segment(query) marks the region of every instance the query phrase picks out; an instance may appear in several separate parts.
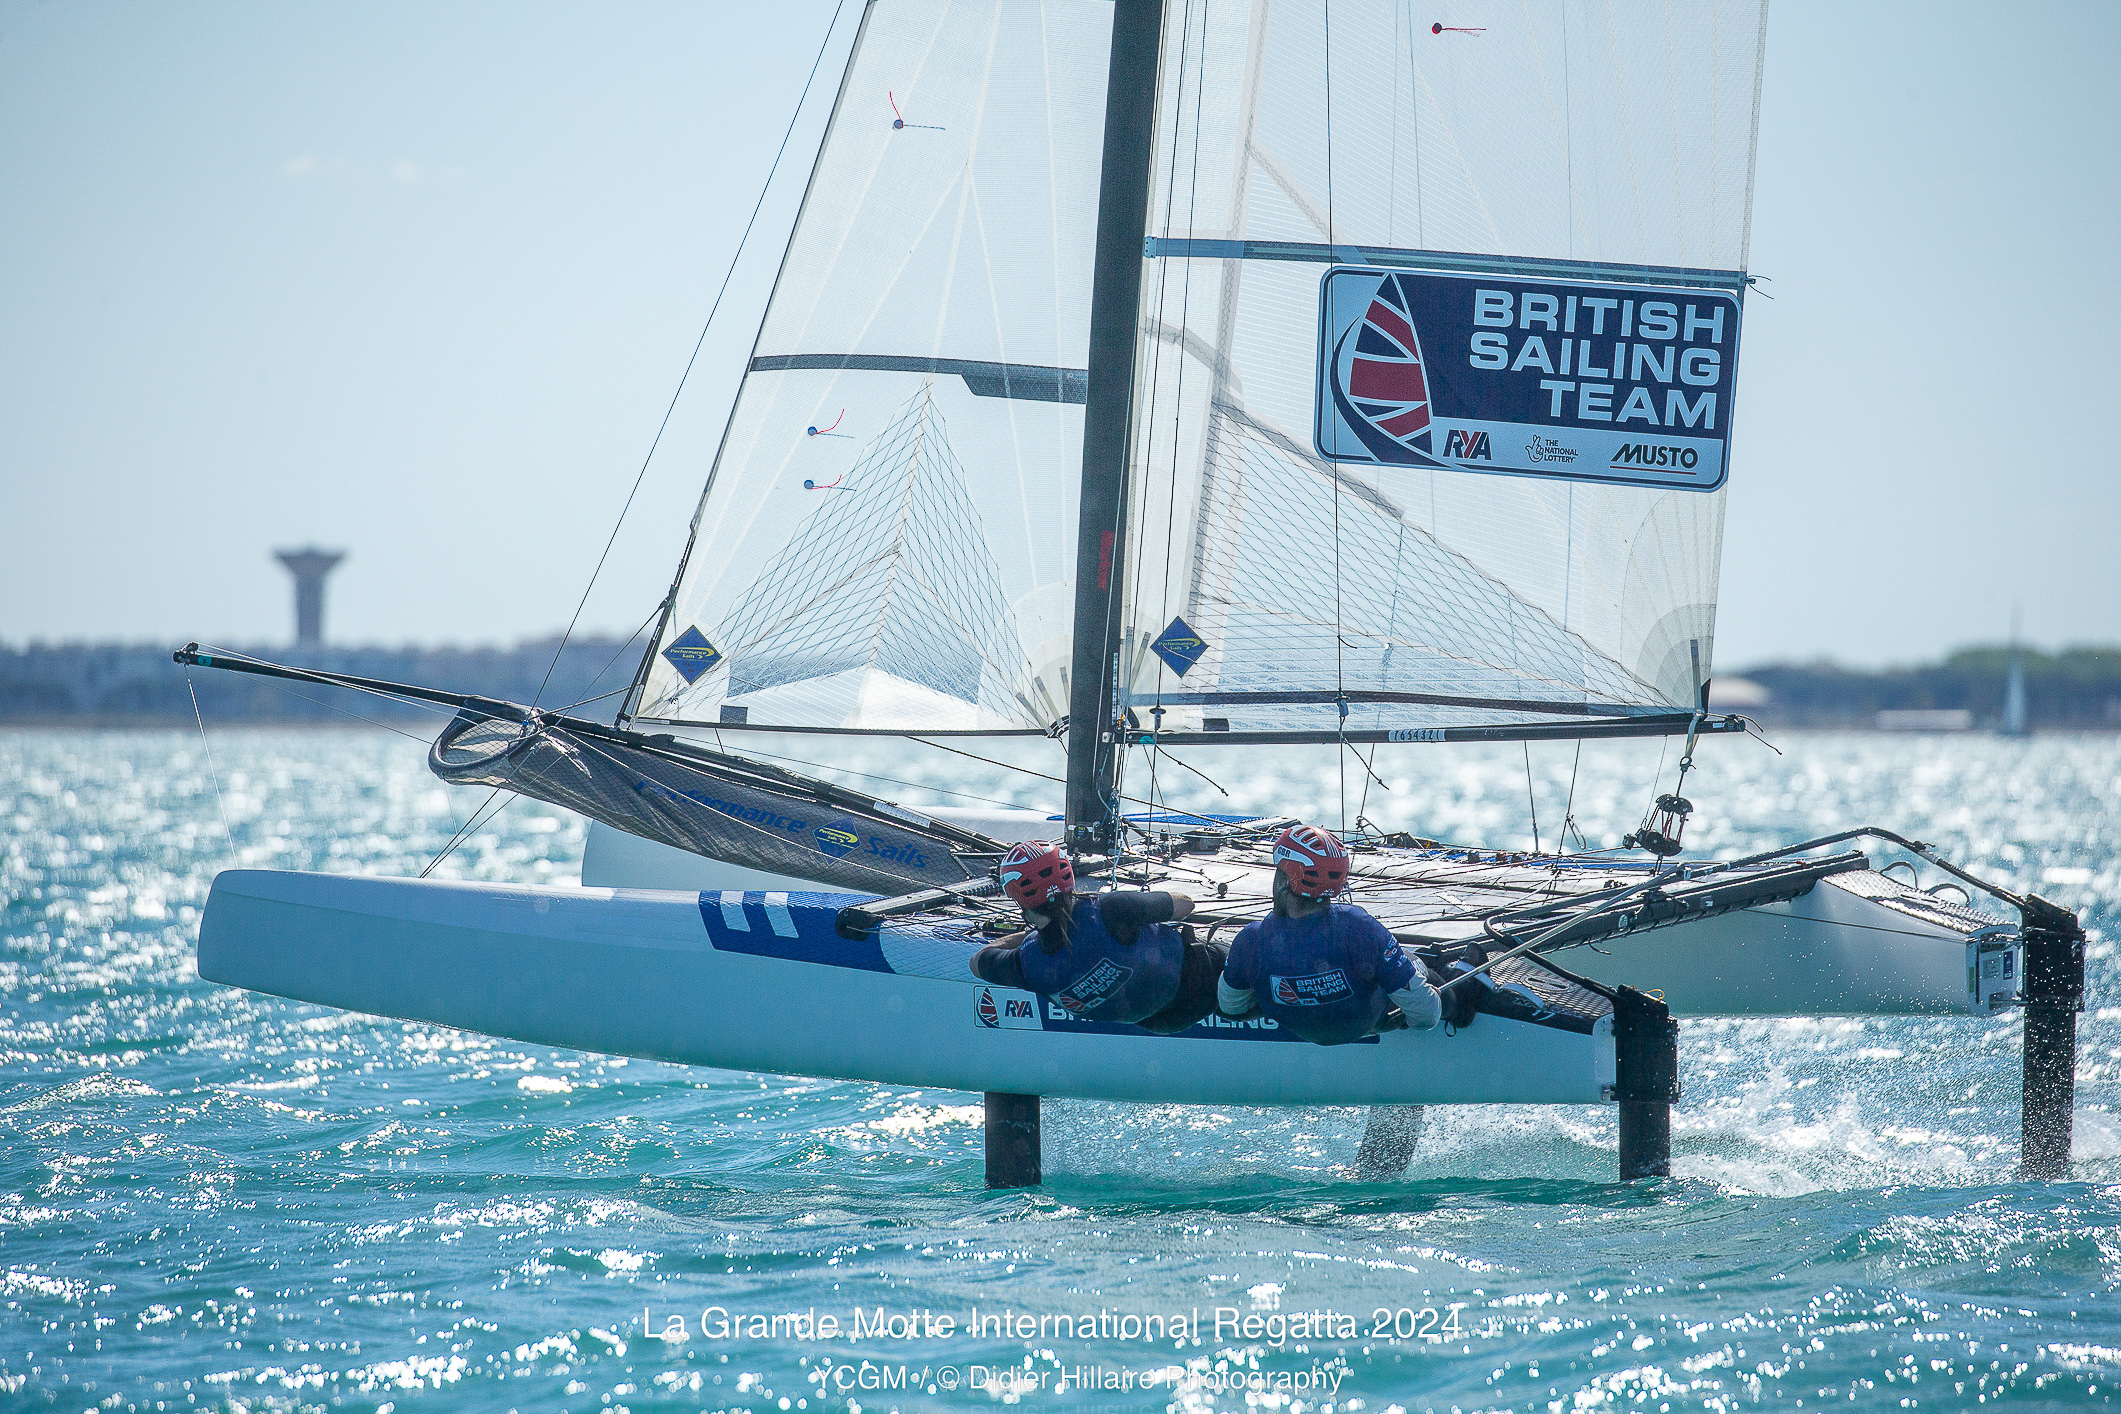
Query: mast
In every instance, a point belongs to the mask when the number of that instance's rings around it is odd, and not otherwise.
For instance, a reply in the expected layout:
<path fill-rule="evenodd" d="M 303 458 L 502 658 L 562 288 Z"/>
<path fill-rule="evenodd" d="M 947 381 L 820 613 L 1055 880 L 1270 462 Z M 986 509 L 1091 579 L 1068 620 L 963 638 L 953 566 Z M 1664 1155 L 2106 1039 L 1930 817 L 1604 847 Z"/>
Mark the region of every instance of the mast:
<path fill-rule="evenodd" d="M 1112 806 L 1120 748 L 1114 730 L 1127 505 L 1129 445 L 1144 237 L 1147 225 L 1163 0 L 1115 0 L 1094 265 L 1078 536 L 1065 807 L 1067 844 L 1077 852 L 1108 853 L 1118 834 Z"/>

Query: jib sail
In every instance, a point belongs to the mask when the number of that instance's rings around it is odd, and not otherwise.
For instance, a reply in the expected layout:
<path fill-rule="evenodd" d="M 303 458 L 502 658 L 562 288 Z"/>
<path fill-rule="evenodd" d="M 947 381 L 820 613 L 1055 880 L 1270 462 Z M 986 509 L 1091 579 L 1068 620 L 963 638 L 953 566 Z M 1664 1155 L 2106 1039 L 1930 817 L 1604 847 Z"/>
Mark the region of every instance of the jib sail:
<path fill-rule="evenodd" d="M 1096 0 L 875 0 L 867 10 L 648 671 L 628 713 L 639 720 L 889 731 L 1038 731 L 1065 713 L 1091 264 L 1111 4 Z"/>

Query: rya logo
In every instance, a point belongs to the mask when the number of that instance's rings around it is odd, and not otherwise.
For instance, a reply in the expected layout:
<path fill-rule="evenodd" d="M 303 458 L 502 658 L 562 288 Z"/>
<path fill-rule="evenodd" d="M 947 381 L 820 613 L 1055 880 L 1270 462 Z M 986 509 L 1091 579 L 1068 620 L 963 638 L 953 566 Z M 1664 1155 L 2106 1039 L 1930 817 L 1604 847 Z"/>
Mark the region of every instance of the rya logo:
<path fill-rule="evenodd" d="M 1449 430 L 1446 437 L 1443 455 L 1448 458 L 1492 460 L 1490 436 L 1488 432 L 1454 428 Z"/>

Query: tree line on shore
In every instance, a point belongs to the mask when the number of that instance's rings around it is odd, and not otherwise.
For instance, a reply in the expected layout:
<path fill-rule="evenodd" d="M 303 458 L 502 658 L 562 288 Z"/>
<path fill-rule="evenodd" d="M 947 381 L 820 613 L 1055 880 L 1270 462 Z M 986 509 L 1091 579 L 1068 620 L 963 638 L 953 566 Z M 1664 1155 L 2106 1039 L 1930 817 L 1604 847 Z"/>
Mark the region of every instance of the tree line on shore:
<path fill-rule="evenodd" d="M 431 718 L 448 710 L 361 693 L 175 664 L 170 657 L 175 644 L 0 644 L 0 720 L 20 724 L 145 725 L 193 721 L 194 705 L 205 720 L 286 723 L 349 723 L 364 718 L 395 722 Z M 556 635 L 506 648 L 402 647 L 249 648 L 240 651 L 274 662 L 539 705 L 610 721 L 640 660 L 641 644 L 602 636 L 573 637 L 555 659 Z"/>
<path fill-rule="evenodd" d="M 433 709 L 385 699 L 204 669 L 186 669 L 170 661 L 171 645 L 71 643 L 17 647 L 0 643 L 0 720 L 17 724 L 152 724 L 193 720 L 193 693 L 200 716 L 213 721 L 348 722 L 359 716 L 396 721 L 432 716 Z M 549 706 L 609 721 L 639 662 L 640 644 L 601 636 L 573 638 L 554 661 L 557 638 L 534 639 L 509 647 L 341 647 L 251 650 L 274 661 Z M 1766 691 L 1757 705 L 1712 696 L 1712 702 L 1782 726 L 1871 726 L 1880 711 L 1961 709 L 1986 727 L 2001 720 L 2011 654 L 2005 646 L 1961 648 L 1939 663 L 1871 670 L 1821 663 L 1764 665 L 1737 674 Z M 2022 651 L 2029 724 L 2036 729 L 2121 729 L 2121 647 L 2072 647 L 2054 653 Z"/>
<path fill-rule="evenodd" d="M 1746 670 L 1741 676 L 1765 690 L 1768 698 L 1757 706 L 1736 707 L 1766 723 L 1790 726 L 1870 726 L 1881 711 L 1965 710 L 1978 726 L 1993 727 L 2001 723 L 2012 652 L 2005 646 L 1976 646 L 1958 650 L 1938 663 L 1870 670 L 1846 668 L 1829 662 L 1769 665 Z M 2121 729 L 2121 648 L 2084 646 L 2050 653 L 2021 649 L 2029 728 L 2038 729 Z"/>

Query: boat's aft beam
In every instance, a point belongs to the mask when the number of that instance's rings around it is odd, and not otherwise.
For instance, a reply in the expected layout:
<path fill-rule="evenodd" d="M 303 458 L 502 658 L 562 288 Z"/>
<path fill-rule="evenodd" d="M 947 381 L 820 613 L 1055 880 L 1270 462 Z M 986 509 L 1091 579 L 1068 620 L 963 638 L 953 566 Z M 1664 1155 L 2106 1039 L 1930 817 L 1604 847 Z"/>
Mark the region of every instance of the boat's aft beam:
<path fill-rule="evenodd" d="M 2021 999 L 2024 1007 L 2021 1140 L 2021 1169 L 2025 1179 L 2060 1180 L 2068 1176 L 2073 1132 L 2074 1074 L 2076 1055 L 2076 1015 L 2084 1003 L 2085 934 L 2075 914 L 2033 894 L 2024 901 L 2022 933 L 2024 965 Z"/>

